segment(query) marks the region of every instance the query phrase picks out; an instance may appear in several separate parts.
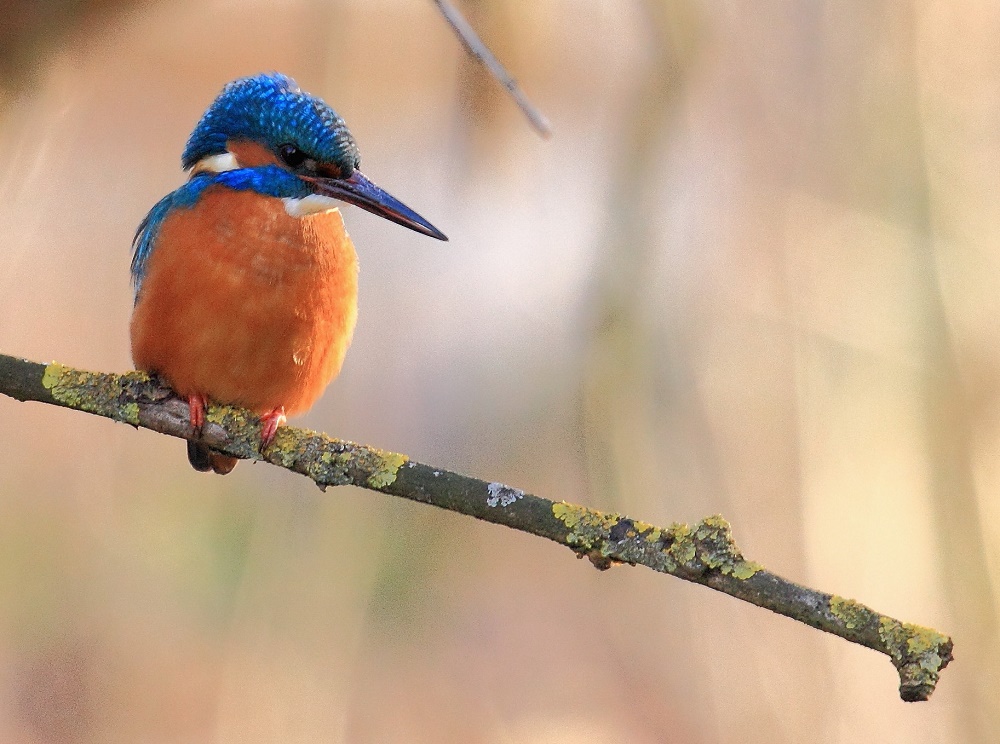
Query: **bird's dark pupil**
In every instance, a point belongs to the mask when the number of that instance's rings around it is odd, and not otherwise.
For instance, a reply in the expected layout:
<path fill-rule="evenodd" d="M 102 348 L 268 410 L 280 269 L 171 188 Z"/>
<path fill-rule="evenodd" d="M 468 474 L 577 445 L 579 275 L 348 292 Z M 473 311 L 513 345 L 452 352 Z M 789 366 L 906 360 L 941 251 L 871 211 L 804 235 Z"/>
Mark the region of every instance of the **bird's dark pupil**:
<path fill-rule="evenodd" d="M 293 168 L 297 168 L 306 160 L 308 156 L 296 146 L 292 144 L 286 144 L 279 147 L 279 154 L 284 163 Z"/>

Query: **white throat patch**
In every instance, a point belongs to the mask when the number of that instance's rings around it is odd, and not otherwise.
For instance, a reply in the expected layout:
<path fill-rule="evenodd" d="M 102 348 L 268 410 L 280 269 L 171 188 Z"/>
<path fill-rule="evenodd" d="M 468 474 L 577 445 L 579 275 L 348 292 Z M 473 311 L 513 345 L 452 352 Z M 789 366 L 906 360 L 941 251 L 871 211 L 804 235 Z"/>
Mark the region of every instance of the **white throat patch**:
<path fill-rule="evenodd" d="M 293 217 L 302 217 L 313 214 L 330 211 L 339 208 L 340 201 L 328 196 L 316 194 L 313 194 L 302 198 L 286 198 L 282 199 L 287 213 Z"/>

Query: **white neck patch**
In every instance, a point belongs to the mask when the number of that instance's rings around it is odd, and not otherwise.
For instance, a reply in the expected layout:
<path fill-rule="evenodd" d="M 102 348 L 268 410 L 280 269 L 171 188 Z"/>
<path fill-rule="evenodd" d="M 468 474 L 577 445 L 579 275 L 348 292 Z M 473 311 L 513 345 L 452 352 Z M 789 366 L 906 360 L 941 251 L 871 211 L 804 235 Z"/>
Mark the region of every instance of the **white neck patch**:
<path fill-rule="evenodd" d="M 218 173 L 238 169 L 239 165 L 234 154 L 228 151 L 223 153 L 204 157 L 196 163 L 191 172 L 192 177 L 202 172 L 209 172 Z"/>
<path fill-rule="evenodd" d="M 312 194 L 302 198 L 286 198 L 282 199 L 287 213 L 293 217 L 302 217 L 313 214 L 330 211 L 339 208 L 340 201 L 328 196 L 317 194 Z"/>

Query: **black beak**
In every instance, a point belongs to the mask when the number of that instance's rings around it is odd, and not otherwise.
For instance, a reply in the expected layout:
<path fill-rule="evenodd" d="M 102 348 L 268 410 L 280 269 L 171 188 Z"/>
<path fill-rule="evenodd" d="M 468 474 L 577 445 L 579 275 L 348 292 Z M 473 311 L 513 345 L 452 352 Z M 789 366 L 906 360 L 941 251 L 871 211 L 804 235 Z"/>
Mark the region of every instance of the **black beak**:
<path fill-rule="evenodd" d="M 309 178 L 317 193 L 344 201 L 403 226 L 428 236 L 445 241 L 449 240 L 443 233 L 418 214 L 373 183 L 359 171 L 355 170 L 349 178 Z"/>

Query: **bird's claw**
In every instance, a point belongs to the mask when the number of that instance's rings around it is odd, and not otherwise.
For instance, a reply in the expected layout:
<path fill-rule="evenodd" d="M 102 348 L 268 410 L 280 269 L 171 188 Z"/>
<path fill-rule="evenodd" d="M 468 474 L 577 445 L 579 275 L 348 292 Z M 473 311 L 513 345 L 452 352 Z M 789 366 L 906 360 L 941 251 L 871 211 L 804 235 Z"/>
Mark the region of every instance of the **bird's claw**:
<path fill-rule="evenodd" d="M 275 438 L 278 427 L 283 425 L 287 422 L 284 407 L 280 406 L 261 417 L 262 428 L 261 429 L 261 451 L 267 448 Z"/>
<path fill-rule="evenodd" d="M 198 394 L 188 395 L 189 415 L 189 422 L 194 434 L 200 437 L 206 421 L 206 409 L 208 404 L 206 396 Z"/>

